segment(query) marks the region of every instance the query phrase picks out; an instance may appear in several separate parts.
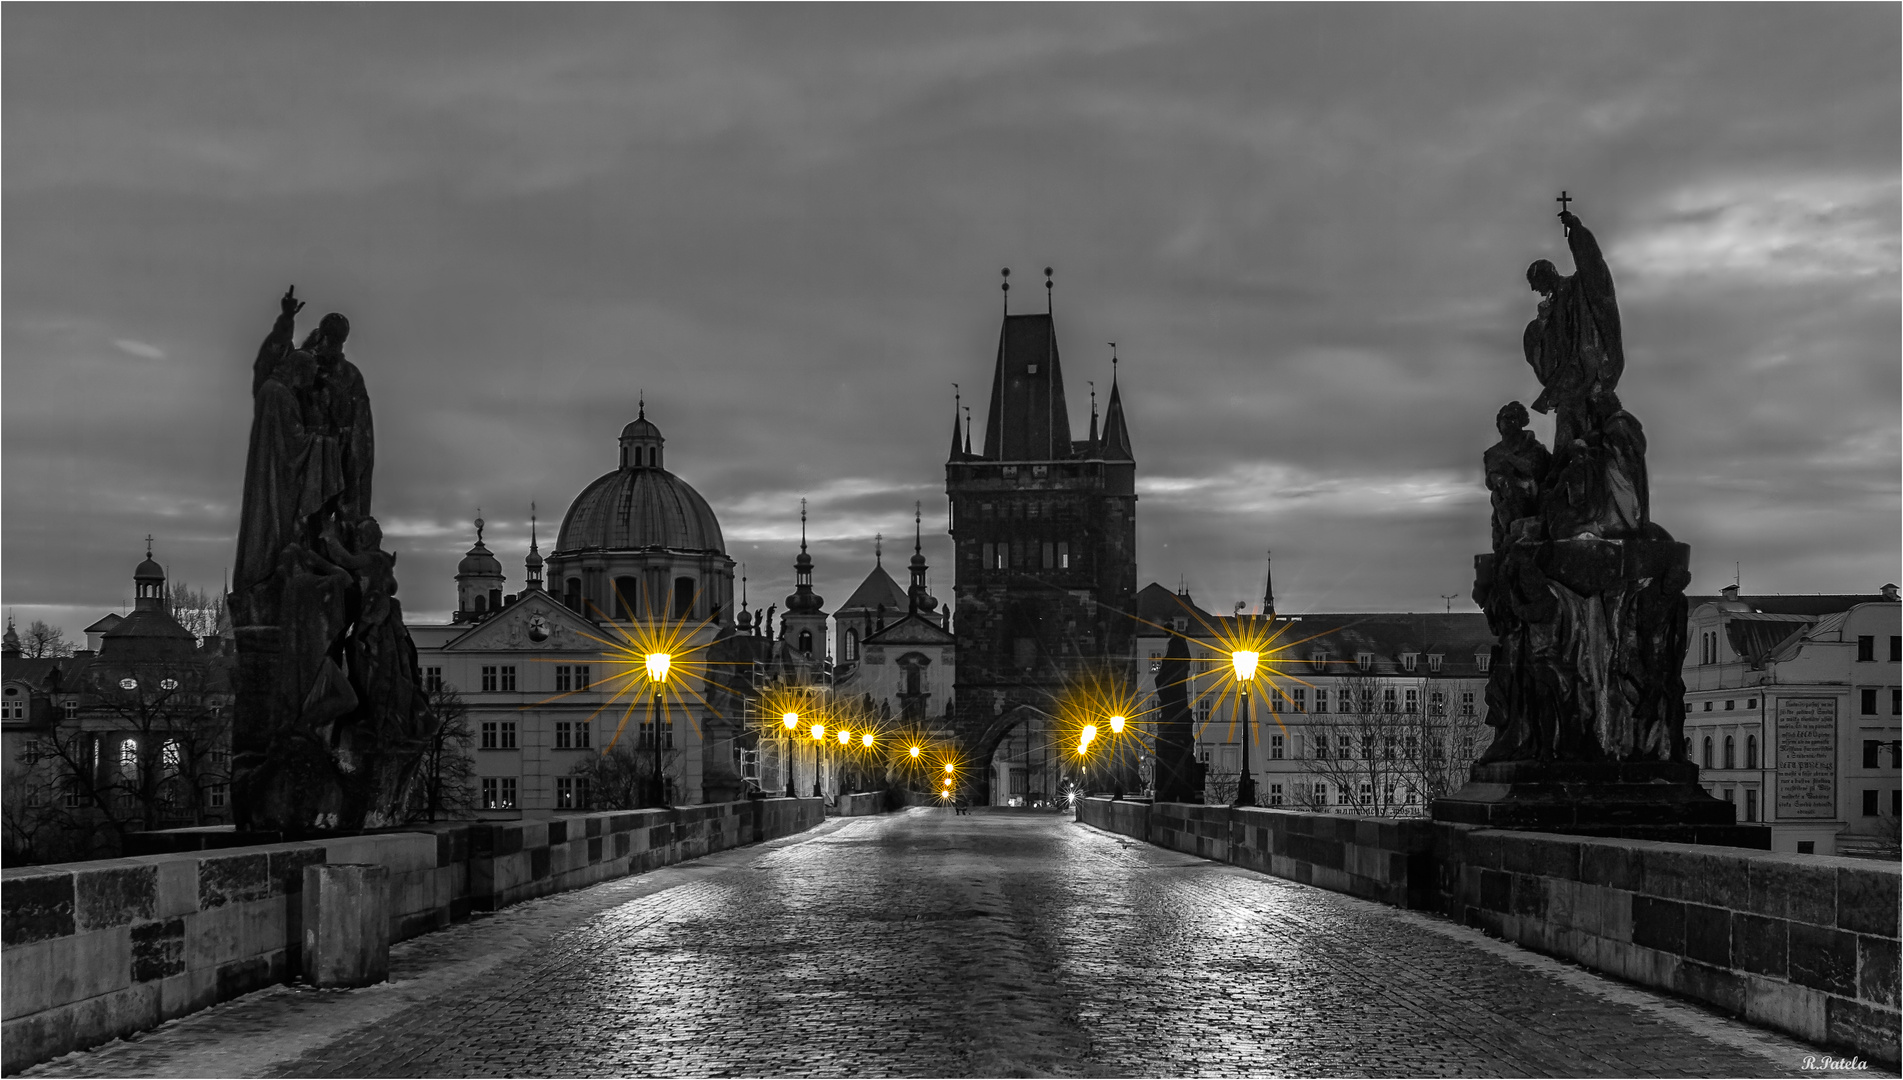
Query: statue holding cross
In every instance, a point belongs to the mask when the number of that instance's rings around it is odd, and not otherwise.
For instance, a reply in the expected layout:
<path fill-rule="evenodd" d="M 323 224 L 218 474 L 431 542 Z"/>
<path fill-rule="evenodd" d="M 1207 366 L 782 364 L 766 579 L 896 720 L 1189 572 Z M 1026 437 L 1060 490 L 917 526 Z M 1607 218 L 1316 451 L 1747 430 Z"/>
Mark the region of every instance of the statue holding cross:
<path fill-rule="evenodd" d="M 1566 206 L 1574 199 L 1562 190 L 1560 217 L 1577 271 L 1571 276 L 1561 275 L 1553 263 L 1542 258 L 1529 265 L 1526 275 L 1530 288 L 1542 296 L 1535 318 L 1529 322 L 1522 337 L 1525 356 L 1544 389 L 1531 406 L 1536 412 L 1557 412 L 1556 450 L 1567 445 L 1583 431 L 1588 400 L 1596 390 L 1615 390 L 1624 368 L 1621 326 L 1612 277 L 1594 236 Z"/>

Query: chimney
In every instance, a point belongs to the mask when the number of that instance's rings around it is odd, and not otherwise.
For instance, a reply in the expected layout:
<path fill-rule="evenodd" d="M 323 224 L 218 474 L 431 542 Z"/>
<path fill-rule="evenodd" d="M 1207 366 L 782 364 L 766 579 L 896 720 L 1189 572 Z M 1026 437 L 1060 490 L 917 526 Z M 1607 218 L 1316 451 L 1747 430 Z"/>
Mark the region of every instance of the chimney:
<path fill-rule="evenodd" d="M 1722 598 L 1727 601 L 1737 601 L 1739 597 L 1739 587 L 1736 583 L 1722 587 L 1721 592 Z"/>
<path fill-rule="evenodd" d="M 1893 583 L 1887 583 L 1881 587 L 1880 592 L 1884 600 L 1894 602 L 1899 600 L 1899 588 L 1897 584 Z"/>

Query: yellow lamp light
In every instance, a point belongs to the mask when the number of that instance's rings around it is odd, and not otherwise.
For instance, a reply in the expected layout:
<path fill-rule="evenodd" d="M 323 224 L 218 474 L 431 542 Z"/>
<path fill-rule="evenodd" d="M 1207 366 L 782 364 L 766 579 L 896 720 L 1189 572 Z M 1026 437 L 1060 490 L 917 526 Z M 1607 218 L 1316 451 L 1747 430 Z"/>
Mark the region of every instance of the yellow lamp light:
<path fill-rule="evenodd" d="M 1259 652 L 1249 651 L 1237 651 L 1232 653 L 1232 666 L 1237 680 L 1248 681 L 1254 678 L 1260 656 Z"/>
<path fill-rule="evenodd" d="M 921 749 L 917 746 L 913 746 L 909 748 L 909 755 L 915 759 L 921 756 Z"/>
<path fill-rule="evenodd" d="M 653 682 L 662 682 L 667 679 L 671 664 L 671 658 L 670 654 L 659 652 L 645 654 L 645 665 L 648 678 Z"/>
<path fill-rule="evenodd" d="M 789 711 L 783 714 L 782 720 L 784 727 L 790 730 L 797 728 L 799 721 L 798 713 Z"/>
<path fill-rule="evenodd" d="M 1109 725 L 1113 733 L 1120 734 L 1123 730 L 1127 721 L 1126 718 L 1120 715 L 1115 715 L 1109 718 Z"/>
<path fill-rule="evenodd" d="M 954 772 L 954 766 L 950 763 L 946 763 L 944 766 L 944 770 L 947 774 Z"/>
<path fill-rule="evenodd" d="M 841 729 L 838 734 L 839 741 L 842 745 L 851 743 L 852 733 L 847 729 Z"/>
<path fill-rule="evenodd" d="M 820 724 L 814 724 L 811 729 L 811 737 L 815 740 L 823 740 L 825 733 L 824 725 Z"/>
<path fill-rule="evenodd" d="M 874 735 L 870 732 L 862 733 L 861 740 L 863 746 L 869 748 L 873 746 L 874 742 Z"/>

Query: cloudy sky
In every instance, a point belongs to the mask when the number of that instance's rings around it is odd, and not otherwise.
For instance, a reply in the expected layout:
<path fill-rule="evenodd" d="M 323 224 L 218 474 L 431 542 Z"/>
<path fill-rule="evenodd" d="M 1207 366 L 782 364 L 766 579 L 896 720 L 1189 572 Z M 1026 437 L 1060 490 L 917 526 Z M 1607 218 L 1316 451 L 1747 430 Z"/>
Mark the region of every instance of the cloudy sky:
<path fill-rule="evenodd" d="M 1519 353 L 1529 260 L 1565 257 L 1552 198 L 1564 187 L 1608 251 L 1627 333 L 1624 402 L 1647 425 L 1655 518 L 1693 547 L 1694 591 L 1716 591 L 1740 563 L 1747 592 L 1868 591 L 1899 576 L 1899 10 L 1895 5 L 714 7 L 435 5 L 8 6 L 4 13 L 3 547 L 5 608 L 77 630 L 127 599 L 146 533 L 174 578 L 215 587 L 232 558 L 249 412 L 249 363 L 288 283 L 319 313 L 345 311 L 377 416 L 377 499 L 412 618 L 444 617 L 478 506 L 516 587 L 534 501 L 551 529 L 580 488 L 614 464 L 617 434 L 644 390 L 675 470 L 709 498 L 761 604 L 789 592 L 800 497 L 810 498 L 820 592 L 841 601 L 870 565 L 873 533 L 910 536 L 912 503 L 922 500 L 936 592 L 950 595 L 942 477 L 955 381 L 982 402 L 997 342 L 1000 267 L 1014 267 L 1016 310 L 1041 310 L 1041 268 L 1056 267 L 1056 313 L 1075 426 L 1083 426 L 1088 379 L 1107 392 L 1114 340 L 1139 464 L 1140 581 L 1184 582 L 1212 609 L 1260 594 L 1263 550 L 1271 548 L 1285 611 L 1470 608 L 1471 556 L 1488 543 L 1479 462 L 1499 404 L 1539 390 Z"/>

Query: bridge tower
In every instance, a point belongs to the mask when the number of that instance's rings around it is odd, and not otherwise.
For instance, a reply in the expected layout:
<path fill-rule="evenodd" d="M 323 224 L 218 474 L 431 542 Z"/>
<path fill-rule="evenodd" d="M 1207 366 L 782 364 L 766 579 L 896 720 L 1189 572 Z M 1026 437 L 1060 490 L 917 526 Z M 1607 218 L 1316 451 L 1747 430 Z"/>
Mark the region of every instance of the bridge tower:
<path fill-rule="evenodd" d="M 1100 432 L 1093 397 L 1088 438 L 1073 441 L 1053 316 L 1047 313 L 1003 316 L 981 451 L 973 453 L 968 422 L 962 434 L 955 415 L 946 482 L 954 544 L 956 667 L 952 724 L 973 767 L 973 800 L 988 801 L 990 776 L 985 768 L 1000 741 L 1022 723 L 1036 729 L 1050 716 L 1066 678 L 1089 664 L 1107 664 L 1126 678 L 1135 678 L 1135 462 L 1115 374 Z"/>

